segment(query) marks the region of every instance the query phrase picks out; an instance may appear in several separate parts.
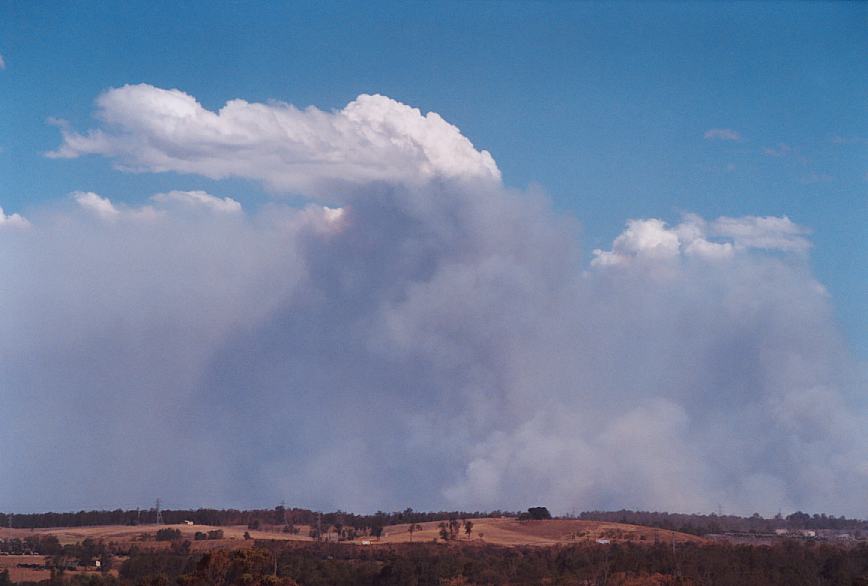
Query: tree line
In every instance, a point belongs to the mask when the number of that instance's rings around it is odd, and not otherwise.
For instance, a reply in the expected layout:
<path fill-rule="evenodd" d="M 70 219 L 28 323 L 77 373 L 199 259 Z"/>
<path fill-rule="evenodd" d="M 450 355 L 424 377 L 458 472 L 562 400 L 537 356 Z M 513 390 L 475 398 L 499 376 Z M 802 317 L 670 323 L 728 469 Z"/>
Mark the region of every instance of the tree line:
<path fill-rule="evenodd" d="M 445 511 L 421 512 L 408 508 L 402 511 L 388 512 L 379 511 L 373 514 L 363 515 L 341 511 L 319 513 L 309 509 L 278 506 L 272 509 L 239 510 L 235 509 L 168 509 L 160 511 L 164 522 L 171 525 L 191 521 L 197 524 L 216 526 L 246 525 L 250 528 L 293 527 L 297 525 L 345 527 L 360 531 L 397 524 L 447 521 L 454 519 L 496 517 L 551 518 L 546 507 L 532 507 L 524 513 L 497 510 L 488 512 Z M 823 529 L 868 531 L 868 521 L 822 514 L 809 514 L 800 511 L 789 515 L 765 518 L 757 514 L 747 517 L 733 515 L 697 514 L 621 510 L 617 511 L 587 511 L 577 515 L 578 519 L 628 523 L 701 535 L 731 531 L 746 532 L 769 532 L 779 528 L 794 529 Z M 114 509 L 56 513 L 0 514 L 0 527 L 32 528 L 152 524 L 156 521 L 156 510 L 130 510 Z"/>
<path fill-rule="evenodd" d="M 756 513 L 748 517 L 732 515 L 704 514 L 689 514 L 624 510 L 619 511 L 598 511 L 584 512 L 577 516 L 581 519 L 641 525 L 699 535 L 705 535 L 728 532 L 769 533 L 777 529 L 799 530 L 804 529 L 818 530 L 823 529 L 858 531 L 868 531 L 868 521 L 820 514 L 809 514 L 799 511 L 786 516 L 778 515 L 767 519 Z"/>
<path fill-rule="evenodd" d="M 716 586 L 786 585 L 791 586 L 868 586 L 868 546 L 845 548 L 821 544 L 788 541 L 771 546 L 683 544 L 674 549 L 668 544 L 640 545 L 636 544 L 580 545 L 547 548 L 480 546 L 455 547 L 444 544 L 408 544 L 375 548 L 311 542 L 302 546 L 276 542 L 257 542 L 254 548 L 238 550 L 219 550 L 201 554 L 182 554 L 170 552 L 135 552 L 121 565 L 118 577 L 94 574 L 77 576 L 66 582 L 78 586 L 226 586 L 240 584 L 251 586 L 361 586 L 522 585 L 537 584 L 634 586 L 638 584 Z M 9 584 L 8 578 L 0 574 L 0 586 Z"/>
<path fill-rule="evenodd" d="M 235 509 L 161 509 L 161 515 L 165 524 L 181 524 L 188 520 L 198 524 L 217 526 L 246 525 L 250 528 L 267 526 L 306 525 L 327 524 L 332 526 L 339 525 L 360 529 L 406 523 L 418 523 L 447 520 L 454 518 L 470 518 L 515 516 L 519 513 L 498 510 L 487 512 L 445 511 L 421 512 L 408 508 L 402 511 L 390 512 L 379 511 L 373 514 L 365 515 L 339 511 L 321 513 L 309 509 L 278 506 L 272 509 L 239 510 Z M 35 528 L 154 524 L 156 519 L 156 509 L 136 509 L 130 510 L 116 509 L 112 510 L 98 510 L 58 513 L 53 512 L 18 514 L 0 513 L 0 527 Z"/>

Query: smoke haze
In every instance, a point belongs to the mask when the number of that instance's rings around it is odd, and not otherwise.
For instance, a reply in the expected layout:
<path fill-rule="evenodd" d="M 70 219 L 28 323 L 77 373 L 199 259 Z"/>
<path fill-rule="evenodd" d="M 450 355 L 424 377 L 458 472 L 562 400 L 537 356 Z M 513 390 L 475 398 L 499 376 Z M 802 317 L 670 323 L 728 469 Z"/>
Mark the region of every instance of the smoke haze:
<path fill-rule="evenodd" d="M 544 194 L 507 188 L 493 159 L 444 120 L 381 96 L 361 96 L 338 113 L 235 100 L 215 114 L 184 93 L 142 85 L 109 90 L 98 99 L 99 128 L 81 134 L 64 127 L 62 144 L 50 156 L 104 155 L 137 172 L 171 171 L 258 180 L 272 192 L 307 196 L 307 206 L 294 208 L 279 198 L 247 211 L 229 194 L 171 191 L 130 207 L 112 202 L 112 194 L 74 192 L 65 200 L 0 219 L 0 401 L 2 405 L 0 501 L 19 511 L 147 505 L 156 495 L 178 505 L 269 506 L 284 499 L 292 505 L 358 511 L 412 508 L 517 509 L 543 503 L 555 511 L 623 508 L 744 513 L 802 509 L 865 516 L 868 492 L 868 440 L 863 381 L 837 330 L 829 297 L 810 272 L 810 231 L 784 217 L 684 217 L 674 226 L 655 218 L 627 219 L 623 234 L 583 263 L 576 221 L 552 210 Z"/>

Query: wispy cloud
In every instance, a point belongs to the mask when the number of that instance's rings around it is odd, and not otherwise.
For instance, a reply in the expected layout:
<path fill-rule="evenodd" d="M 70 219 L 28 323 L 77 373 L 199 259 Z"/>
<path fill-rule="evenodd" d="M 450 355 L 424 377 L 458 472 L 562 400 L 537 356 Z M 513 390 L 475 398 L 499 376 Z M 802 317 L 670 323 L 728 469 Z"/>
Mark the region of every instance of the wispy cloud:
<path fill-rule="evenodd" d="M 800 149 L 789 144 L 785 143 L 778 143 L 778 145 L 774 147 L 764 147 L 761 153 L 767 157 L 784 159 L 785 158 L 791 158 L 795 160 L 800 164 L 804 166 L 810 166 L 811 162 L 809 158 L 802 153 Z"/>
<path fill-rule="evenodd" d="M 714 128 L 707 130 L 704 134 L 704 138 L 707 140 L 737 141 L 742 140 L 742 135 L 736 130 L 725 128 Z"/>
<path fill-rule="evenodd" d="M 821 173 L 812 171 L 806 175 L 801 178 L 801 182 L 805 184 L 827 183 L 834 181 L 834 176 L 826 173 Z"/>
<path fill-rule="evenodd" d="M 830 143 L 837 145 L 842 145 L 861 144 L 868 143 L 868 139 L 862 137 L 854 136 L 847 136 L 835 135 L 830 138 Z"/>
<path fill-rule="evenodd" d="M 6 67 L 5 59 L 4 58 L 2 54 L 0 54 L 0 70 L 4 70 Z"/>
<path fill-rule="evenodd" d="M 786 252 L 803 253 L 807 251 L 811 245 L 807 237 L 810 231 L 804 227 L 793 222 L 786 216 L 769 216 L 763 217 L 753 216 L 735 217 L 721 217 L 710 224 L 710 234 L 731 239 L 737 247 Z"/>
<path fill-rule="evenodd" d="M 792 154 L 794 150 L 791 146 L 785 143 L 780 143 L 775 147 L 764 147 L 762 151 L 764 155 L 771 157 L 779 158 L 788 156 Z"/>

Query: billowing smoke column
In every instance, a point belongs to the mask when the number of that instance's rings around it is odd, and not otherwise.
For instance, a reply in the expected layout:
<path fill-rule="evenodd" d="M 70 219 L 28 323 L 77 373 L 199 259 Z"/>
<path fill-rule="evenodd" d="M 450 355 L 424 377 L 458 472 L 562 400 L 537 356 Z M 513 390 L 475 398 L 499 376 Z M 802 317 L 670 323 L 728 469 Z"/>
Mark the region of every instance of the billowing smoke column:
<path fill-rule="evenodd" d="M 364 511 L 404 508 L 516 509 L 543 502 L 555 511 L 597 508 L 751 512 L 802 509 L 864 515 L 868 483 L 868 425 L 858 372 L 836 330 L 827 294 L 810 273 L 808 231 L 784 217 L 701 218 L 690 214 L 672 227 L 657 219 L 631 220 L 609 250 L 594 250 L 591 264 L 583 266 L 572 220 L 552 212 L 543 196 L 506 189 L 491 155 L 477 149 L 452 125 L 382 96 L 361 96 L 338 113 L 233 100 L 218 112 L 205 111 L 190 95 L 145 85 L 109 90 L 98 99 L 99 128 L 82 134 L 63 127 L 64 142 L 51 156 L 103 155 L 124 169 L 252 178 L 275 192 L 307 195 L 311 203 L 300 209 L 275 201 L 248 213 L 231 197 L 180 191 L 161 193 L 136 206 L 117 205 L 103 194 L 74 192 L 67 200 L 20 215 L 0 215 L 0 504 L 18 510 L 125 506 L 148 502 L 156 495 L 180 505 L 266 506 L 282 499 L 304 506 Z"/>

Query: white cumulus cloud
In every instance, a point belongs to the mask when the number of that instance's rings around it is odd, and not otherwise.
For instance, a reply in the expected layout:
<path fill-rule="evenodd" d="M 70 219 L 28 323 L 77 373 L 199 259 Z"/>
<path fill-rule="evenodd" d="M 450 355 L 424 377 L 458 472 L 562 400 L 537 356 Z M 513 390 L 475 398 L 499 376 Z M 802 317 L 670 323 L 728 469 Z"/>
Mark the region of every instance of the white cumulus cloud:
<path fill-rule="evenodd" d="M 598 249 L 593 251 L 594 257 L 592 265 L 599 266 L 620 265 L 633 258 L 670 258 L 679 254 L 680 248 L 679 238 L 675 231 L 669 230 L 663 221 L 655 218 L 645 220 L 629 220 L 623 233 L 616 238 L 611 251 L 605 251 Z"/>
<path fill-rule="evenodd" d="M 0 208 L 0 229 L 5 228 L 24 228 L 30 225 L 29 221 L 19 214 L 18 213 L 6 214 L 1 206 Z"/>
<path fill-rule="evenodd" d="M 93 192 L 73 192 L 71 195 L 80 206 L 99 217 L 106 220 L 113 220 L 119 217 L 121 213 L 108 198 L 103 197 Z"/>
<path fill-rule="evenodd" d="M 684 255 L 711 260 L 729 259 L 736 251 L 754 249 L 792 253 L 804 253 L 811 247 L 807 237 L 809 230 L 792 222 L 788 217 L 766 216 L 722 217 L 709 222 L 694 214 L 687 214 L 681 223 L 671 228 L 659 219 L 639 219 L 629 220 L 625 229 L 614 241 L 611 250 L 594 249 L 591 266 L 599 267 L 624 265 L 634 261 L 669 259 Z"/>
<path fill-rule="evenodd" d="M 158 203 L 167 204 L 177 204 L 189 207 L 199 207 L 222 213 L 237 213 L 242 211 L 242 207 L 239 202 L 229 197 L 220 198 L 203 191 L 195 190 L 197 191 L 172 191 L 164 193 L 155 194 L 151 199 Z"/>
<path fill-rule="evenodd" d="M 145 221 L 152 221 L 161 215 L 160 211 L 149 205 L 137 206 L 117 205 L 108 198 L 93 192 L 85 192 L 78 191 L 70 193 L 73 199 L 80 207 L 99 219 L 110 223 L 120 220 Z"/>
<path fill-rule="evenodd" d="M 101 127 L 80 134 L 61 124 L 63 144 L 48 156 L 70 158 L 93 153 L 117 159 L 119 167 L 140 171 L 172 171 L 197 174 L 212 178 L 241 177 L 260 181 L 273 191 L 337 197 L 341 191 L 379 182 L 415 185 L 438 179 L 499 181 L 500 173 L 490 153 L 479 150 L 455 127 L 434 112 L 423 114 L 418 110 L 382 95 L 360 95 L 340 111 L 326 112 L 310 107 L 303 110 L 282 102 L 252 103 L 239 99 L 231 100 L 215 113 L 204 108 L 194 97 L 176 89 L 168 90 L 140 83 L 108 90 L 97 99 L 97 115 Z"/>

